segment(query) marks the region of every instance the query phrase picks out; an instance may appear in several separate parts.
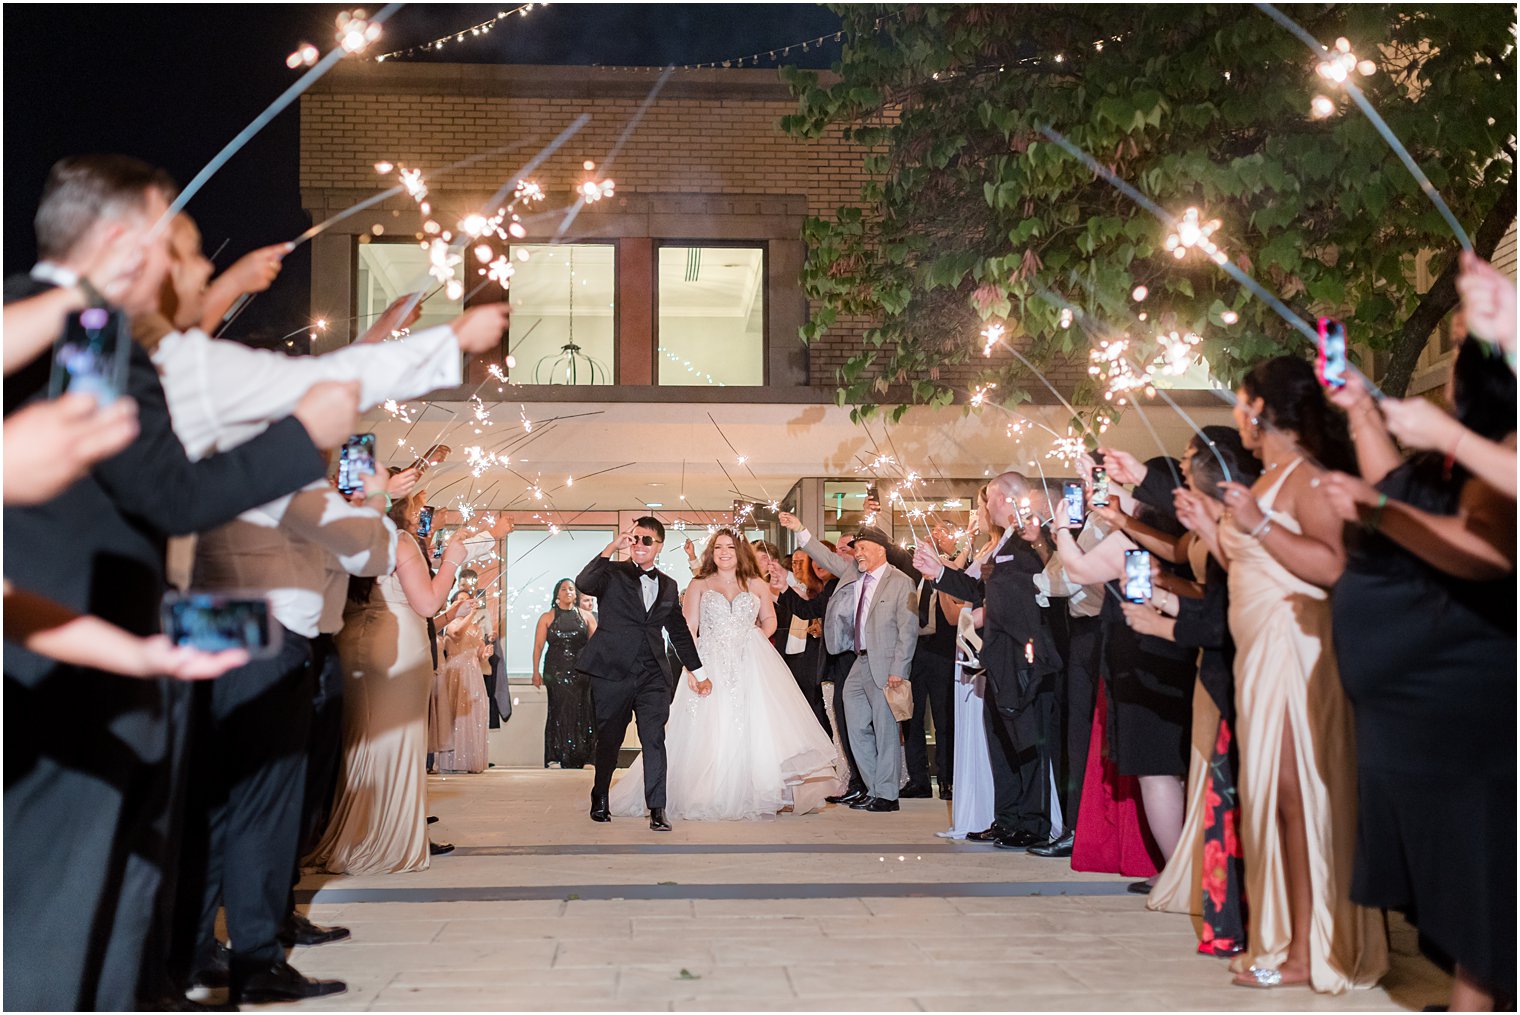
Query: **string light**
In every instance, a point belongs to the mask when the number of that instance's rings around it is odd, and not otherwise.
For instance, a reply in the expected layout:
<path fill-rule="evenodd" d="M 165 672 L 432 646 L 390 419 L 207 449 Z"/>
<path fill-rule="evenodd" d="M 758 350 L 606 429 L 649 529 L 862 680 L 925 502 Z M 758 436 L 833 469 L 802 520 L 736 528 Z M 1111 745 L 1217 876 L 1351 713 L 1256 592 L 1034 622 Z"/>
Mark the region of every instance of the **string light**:
<path fill-rule="evenodd" d="M 468 36 L 472 38 L 485 35 L 500 22 L 513 15 L 525 16 L 535 8 L 548 7 L 549 3 L 527 3 L 497 13 L 495 17 L 442 36 L 430 42 L 382 54 L 376 57 L 377 63 L 403 56 L 413 56 L 420 52 L 439 51 L 450 41 L 461 42 Z"/>

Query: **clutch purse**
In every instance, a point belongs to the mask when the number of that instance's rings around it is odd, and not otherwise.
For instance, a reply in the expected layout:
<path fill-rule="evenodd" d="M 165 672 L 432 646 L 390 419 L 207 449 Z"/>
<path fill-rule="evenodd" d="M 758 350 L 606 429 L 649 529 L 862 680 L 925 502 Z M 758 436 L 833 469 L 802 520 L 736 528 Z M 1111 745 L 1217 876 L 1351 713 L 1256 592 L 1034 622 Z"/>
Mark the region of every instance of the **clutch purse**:
<path fill-rule="evenodd" d="M 885 689 L 886 697 L 894 717 L 899 722 L 908 720 L 912 717 L 914 709 L 913 696 L 910 682 L 905 680 L 894 686 L 889 683 Z"/>

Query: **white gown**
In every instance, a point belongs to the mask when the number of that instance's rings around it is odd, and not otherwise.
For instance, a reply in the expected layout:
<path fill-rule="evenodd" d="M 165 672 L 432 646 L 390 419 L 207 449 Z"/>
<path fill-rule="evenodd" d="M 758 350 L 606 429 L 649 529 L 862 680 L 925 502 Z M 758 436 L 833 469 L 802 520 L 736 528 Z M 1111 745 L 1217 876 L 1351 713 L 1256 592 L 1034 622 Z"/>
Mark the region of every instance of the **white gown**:
<path fill-rule="evenodd" d="M 834 764 L 835 750 L 781 656 L 755 625 L 760 604 L 750 592 L 742 592 L 731 602 L 716 590 L 706 589 L 701 595 L 698 643 L 706 677 L 714 687 L 707 697 L 698 696 L 681 678 L 666 728 L 668 816 L 690 820 L 748 820 L 773 817 L 789 805 L 798 815 L 821 808 L 826 796 L 838 793 L 840 782 Z M 620 817 L 645 815 L 643 765 L 641 756 L 610 790 L 609 809 Z"/>

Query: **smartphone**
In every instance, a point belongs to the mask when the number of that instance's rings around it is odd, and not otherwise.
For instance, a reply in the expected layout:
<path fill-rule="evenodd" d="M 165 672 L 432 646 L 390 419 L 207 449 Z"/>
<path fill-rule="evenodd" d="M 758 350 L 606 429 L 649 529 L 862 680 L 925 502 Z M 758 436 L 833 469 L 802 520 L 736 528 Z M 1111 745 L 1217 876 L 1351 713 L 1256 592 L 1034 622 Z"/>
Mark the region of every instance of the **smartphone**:
<path fill-rule="evenodd" d="M 1085 523 L 1085 505 L 1083 485 L 1079 482 L 1073 481 L 1066 481 L 1063 485 L 1063 502 L 1066 515 L 1067 528 L 1079 528 Z"/>
<path fill-rule="evenodd" d="M 1345 385 L 1347 367 L 1345 330 L 1342 323 L 1332 318 L 1322 317 L 1318 319 L 1318 375 L 1323 386 L 1332 389 L 1339 389 Z"/>
<path fill-rule="evenodd" d="M 1093 466 L 1091 479 L 1092 485 L 1092 505 L 1096 507 L 1105 507 L 1109 505 L 1110 501 L 1109 482 L 1108 475 L 1105 468 L 1101 466 Z"/>
<path fill-rule="evenodd" d="M 431 533 L 434 507 L 430 506 L 423 506 L 420 511 L 417 526 L 417 534 L 422 537 L 428 536 Z"/>
<path fill-rule="evenodd" d="M 280 629 L 273 623 L 267 598 L 233 593 L 192 591 L 182 594 L 171 594 L 165 597 L 162 608 L 163 629 L 175 644 L 212 652 L 238 648 L 246 649 L 253 659 L 269 658 L 277 653 L 281 645 Z"/>
<path fill-rule="evenodd" d="M 446 445 L 439 444 L 433 446 L 422 456 L 415 460 L 409 467 L 423 473 L 433 466 L 439 464 L 447 458 L 452 449 Z"/>
<path fill-rule="evenodd" d="M 1152 595 L 1151 555 L 1149 551 L 1141 549 L 1125 550 L 1125 581 L 1123 593 L 1126 600 L 1135 603 L 1146 602 Z"/>
<path fill-rule="evenodd" d="M 375 454 L 375 434 L 352 435 L 341 448 L 338 469 L 337 486 L 340 493 L 349 495 L 362 489 L 364 477 L 374 475 L 376 471 Z"/>
<path fill-rule="evenodd" d="M 93 307 L 67 317 L 63 333 L 55 344 L 50 386 L 50 397 L 71 393 L 91 395 L 102 406 L 114 401 L 125 389 L 131 340 L 125 315 Z"/>

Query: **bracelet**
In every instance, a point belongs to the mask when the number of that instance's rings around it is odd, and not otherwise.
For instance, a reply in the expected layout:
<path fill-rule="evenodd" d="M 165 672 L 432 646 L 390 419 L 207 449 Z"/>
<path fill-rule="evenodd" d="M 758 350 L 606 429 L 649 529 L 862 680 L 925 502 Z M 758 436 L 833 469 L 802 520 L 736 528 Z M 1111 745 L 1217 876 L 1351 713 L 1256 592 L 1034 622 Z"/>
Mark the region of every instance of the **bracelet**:
<path fill-rule="evenodd" d="M 1260 523 L 1249 533 L 1250 537 L 1259 541 L 1270 531 L 1272 524 L 1272 520 L 1270 515 L 1266 515 Z"/>
<path fill-rule="evenodd" d="M 382 489 L 381 494 L 385 500 L 385 509 L 382 513 L 389 514 L 393 506 L 393 500 L 388 492 Z"/>
<path fill-rule="evenodd" d="M 1387 495 L 1380 493 L 1378 501 L 1366 525 L 1367 530 L 1371 533 L 1377 533 L 1380 524 L 1383 511 L 1389 499 Z"/>

